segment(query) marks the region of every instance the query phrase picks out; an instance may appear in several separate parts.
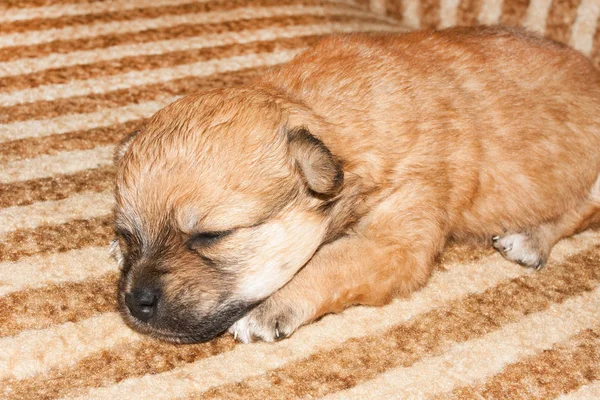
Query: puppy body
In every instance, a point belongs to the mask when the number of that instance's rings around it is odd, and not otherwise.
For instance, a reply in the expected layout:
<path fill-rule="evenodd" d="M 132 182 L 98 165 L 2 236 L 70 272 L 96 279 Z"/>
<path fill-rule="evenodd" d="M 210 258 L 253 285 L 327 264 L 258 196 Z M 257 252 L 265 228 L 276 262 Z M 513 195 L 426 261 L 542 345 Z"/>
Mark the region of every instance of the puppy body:
<path fill-rule="evenodd" d="M 427 282 L 434 259 L 449 238 L 490 241 L 506 258 L 537 269 L 544 265 L 555 242 L 600 219 L 600 73 L 581 55 L 567 47 L 520 32 L 496 28 L 454 29 L 436 32 L 418 32 L 400 35 L 353 35 L 328 38 L 284 66 L 273 70 L 250 88 L 217 90 L 182 99 L 156 114 L 141 134 L 121 146 L 117 184 L 117 225 L 122 234 L 123 267 L 120 302 L 124 317 L 132 326 L 171 341 L 205 341 L 235 322 L 231 329 L 241 340 L 271 340 L 289 335 L 302 324 L 352 304 L 382 305 L 397 295 L 406 295 Z M 150 319 L 132 317 L 132 307 L 140 316 L 139 303 L 125 298 L 140 287 L 159 287 Z M 189 241 L 199 232 L 227 232 L 211 242 Z"/>

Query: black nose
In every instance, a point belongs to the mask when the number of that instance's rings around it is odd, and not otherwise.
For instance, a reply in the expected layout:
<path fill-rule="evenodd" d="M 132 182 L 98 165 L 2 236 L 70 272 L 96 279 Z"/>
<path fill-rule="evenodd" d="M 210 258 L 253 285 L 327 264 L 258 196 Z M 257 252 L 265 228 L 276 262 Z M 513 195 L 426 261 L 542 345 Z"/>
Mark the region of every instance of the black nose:
<path fill-rule="evenodd" d="M 150 287 L 144 287 L 146 288 L 135 289 L 125 295 L 125 301 L 132 315 L 139 320 L 146 322 L 155 314 L 160 295 L 158 290 Z"/>

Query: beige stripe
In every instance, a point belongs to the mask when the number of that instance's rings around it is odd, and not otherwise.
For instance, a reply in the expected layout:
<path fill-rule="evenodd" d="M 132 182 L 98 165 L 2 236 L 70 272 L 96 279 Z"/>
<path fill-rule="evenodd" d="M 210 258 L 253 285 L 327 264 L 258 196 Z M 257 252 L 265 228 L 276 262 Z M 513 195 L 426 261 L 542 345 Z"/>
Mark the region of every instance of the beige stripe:
<path fill-rule="evenodd" d="M 440 0 L 440 21 L 439 28 L 445 28 L 455 26 L 457 22 L 458 7 L 460 3 L 460 0 Z"/>
<path fill-rule="evenodd" d="M 321 25 L 295 26 L 280 28 L 269 28 L 252 31 L 229 32 L 221 34 L 211 34 L 190 38 L 131 44 L 86 51 L 77 51 L 65 54 L 53 54 L 49 56 L 31 59 L 24 59 L 0 64 L 0 77 L 27 74 L 47 69 L 77 65 L 89 64 L 102 61 L 142 55 L 158 55 L 172 52 L 221 46 L 232 44 L 243 44 L 258 41 L 268 41 L 283 38 L 292 38 L 301 36 L 320 35 L 335 32 L 350 32 L 359 30 L 382 29 L 380 24 L 366 24 L 362 21 L 352 23 L 329 23 Z"/>
<path fill-rule="evenodd" d="M 483 0 L 481 5 L 481 9 L 478 18 L 478 22 L 481 24 L 493 25 L 499 23 L 502 11 L 503 0 Z"/>
<path fill-rule="evenodd" d="M 548 15 L 549 10 L 553 0 L 531 0 L 526 14 L 525 21 L 523 25 L 526 29 L 543 34 L 544 34 L 546 27 L 546 22 Z"/>
<path fill-rule="evenodd" d="M 268 53 L 252 54 L 212 60 L 166 68 L 160 68 L 147 71 L 134 71 L 122 74 L 55 85 L 47 85 L 4 94 L 0 94 L 0 103 L 5 107 L 29 102 L 54 100 L 63 98 L 115 91 L 157 82 L 175 80 L 190 76 L 206 76 L 217 73 L 261 66 L 268 66 L 282 63 L 290 60 L 303 49 L 294 49 Z"/>
<path fill-rule="evenodd" d="M 180 96 L 168 97 L 155 101 L 151 101 L 114 108 L 106 108 L 96 112 L 81 114 L 67 114 L 55 118 L 23 121 L 0 125 L 0 143 L 13 140 L 17 140 L 32 137 L 42 137 L 75 131 L 84 130 L 100 127 L 105 127 L 119 124 L 148 117 L 161 108 L 178 99 Z"/>
<path fill-rule="evenodd" d="M 91 247 L 70 251 L 64 253 L 44 254 L 27 257 L 15 262 L 0 262 L 0 296 L 25 289 L 36 288 L 51 284 L 57 284 L 67 282 L 79 282 L 91 278 L 98 277 L 108 272 L 113 272 L 117 270 L 116 262 L 109 257 L 108 247 Z"/>
<path fill-rule="evenodd" d="M 445 265 L 448 271 L 435 273 L 427 285 L 408 300 L 397 300 L 387 306 L 379 308 L 363 307 L 354 307 L 341 314 L 327 316 L 318 322 L 302 328 L 290 338 L 274 344 L 261 343 L 236 347 L 232 351 L 154 376 L 151 381 L 143 378 L 133 378 L 105 388 L 92 388 L 80 399 L 109 399 L 120 398 L 131 392 L 143 392 L 146 397 L 156 399 L 182 397 L 207 390 L 212 387 L 242 380 L 249 377 L 263 374 L 270 370 L 305 357 L 309 354 L 333 348 L 352 338 L 377 335 L 393 326 L 404 323 L 417 316 L 470 294 L 481 293 L 503 282 L 532 272 L 504 260 L 496 253 L 488 258 L 471 263 Z M 552 255 L 552 260 L 560 260 L 575 252 L 590 248 L 600 240 L 600 232 L 586 232 L 571 239 L 559 243 Z M 224 365 L 228 366 L 225 373 L 218 373 Z M 314 338 L 328 338 L 320 341 Z"/>
<path fill-rule="evenodd" d="M 16 378 L 20 379 L 33 376 L 56 366 L 66 367 L 74 364 L 79 360 L 89 354 L 115 346 L 126 341 L 131 343 L 140 340 L 140 335 L 136 334 L 123 323 L 120 316 L 116 313 L 107 313 L 76 323 L 67 323 L 45 329 L 23 332 L 16 336 L 0 338 L 0 378 Z"/>
<path fill-rule="evenodd" d="M 134 2 L 112 1 L 97 1 L 92 3 L 76 4 L 61 4 L 42 7 L 28 8 L 11 8 L 4 10 L 0 15 L 0 22 L 8 22 L 35 19 L 42 17 L 47 19 L 78 15 L 85 15 L 123 11 L 132 9 L 156 7 L 192 3 L 207 2 L 211 0 L 137 0 Z"/>
<path fill-rule="evenodd" d="M 375 13 L 377 14 L 384 15 L 386 14 L 386 0 L 370 0 L 370 10 Z"/>
<path fill-rule="evenodd" d="M 600 379 L 590 384 L 583 386 L 577 390 L 567 394 L 558 397 L 557 400 L 595 400 L 600 399 Z"/>
<path fill-rule="evenodd" d="M 456 387 L 471 385 L 484 380 L 500 372 L 507 364 L 514 363 L 523 358 L 532 356 L 552 347 L 556 343 L 567 340 L 581 330 L 594 325 L 600 318 L 600 286 L 592 291 L 567 300 L 562 304 L 557 304 L 542 312 L 529 315 L 517 322 L 506 325 L 501 328 L 482 337 L 454 345 L 450 349 L 439 356 L 424 359 L 409 367 L 396 368 L 387 372 L 372 380 L 348 390 L 326 397 L 328 400 L 348 398 L 414 398 L 418 396 L 426 396 L 451 391 Z"/>
<path fill-rule="evenodd" d="M 593 41 L 595 32 L 597 28 L 597 24 L 600 13 L 600 3 L 596 0 L 582 0 L 577 10 L 577 15 L 573 25 L 569 44 L 576 49 L 580 51 L 587 56 L 591 54 L 593 47 Z"/>
<path fill-rule="evenodd" d="M 292 6 L 264 7 L 260 8 L 252 7 L 243 7 L 232 10 L 176 15 L 169 15 L 158 18 L 138 19 L 124 23 L 120 21 L 104 23 L 99 23 L 61 28 L 0 35 L 0 47 L 32 45 L 59 40 L 72 40 L 109 34 L 122 34 L 186 24 L 198 24 L 215 23 L 247 19 L 267 18 L 279 16 L 310 15 L 328 15 L 365 16 L 365 11 L 336 7 L 311 6 L 296 5 Z"/>
<path fill-rule="evenodd" d="M 412 29 L 418 29 L 420 26 L 420 4 L 419 0 L 402 0 L 402 6 L 404 11 L 403 18 L 402 22 Z M 399 1 L 395 0 L 393 1 Z"/>
<path fill-rule="evenodd" d="M 45 155 L 30 159 L 16 161 L 5 164 L 0 170 L 0 183 L 5 183 L 47 177 L 58 174 L 69 174 L 84 170 L 112 164 L 113 160 L 114 145 L 93 148 L 92 150 L 80 150 L 68 152 L 63 152 L 56 155 Z"/>
<path fill-rule="evenodd" d="M 82 192 L 62 200 L 40 202 L 25 206 L 18 206 L 0 209 L 0 241 L 5 233 L 21 229 L 32 229 L 45 224 L 60 224 L 75 219 L 87 219 L 109 214 L 110 215 L 114 201 L 114 195 L 110 192 Z"/>

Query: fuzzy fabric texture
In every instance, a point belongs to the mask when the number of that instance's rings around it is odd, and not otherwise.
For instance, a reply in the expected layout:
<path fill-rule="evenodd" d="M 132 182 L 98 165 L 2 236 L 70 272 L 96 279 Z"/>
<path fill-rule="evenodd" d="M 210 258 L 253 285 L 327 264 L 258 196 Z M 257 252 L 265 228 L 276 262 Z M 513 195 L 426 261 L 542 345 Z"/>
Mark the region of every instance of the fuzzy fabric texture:
<path fill-rule="evenodd" d="M 138 335 L 124 325 L 115 310 L 117 266 L 108 256 L 108 244 L 112 237 L 113 145 L 157 110 L 182 95 L 203 89 L 242 84 L 272 65 L 286 61 L 327 33 L 358 31 L 402 31 L 409 28 L 498 23 L 521 25 L 574 46 L 598 63 L 600 1 L 516 0 L 328 0 L 133 0 L 3 0 L 0 9 L 0 399 L 139 399 L 259 399 L 276 398 L 385 399 L 389 398 L 496 399 L 600 398 L 600 231 L 589 231 L 557 244 L 547 268 L 537 273 L 507 262 L 490 249 L 453 245 L 444 252 L 429 284 L 409 299 L 397 300 L 383 308 L 354 307 L 339 315 L 329 315 L 277 344 L 237 344 L 229 334 L 199 345 L 170 345 Z"/>

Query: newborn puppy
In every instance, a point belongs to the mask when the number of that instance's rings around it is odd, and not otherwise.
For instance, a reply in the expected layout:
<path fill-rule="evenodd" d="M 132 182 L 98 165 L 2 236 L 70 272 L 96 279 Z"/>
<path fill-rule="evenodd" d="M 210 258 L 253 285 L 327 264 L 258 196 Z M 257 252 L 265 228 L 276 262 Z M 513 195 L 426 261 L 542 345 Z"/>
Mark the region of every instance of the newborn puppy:
<path fill-rule="evenodd" d="M 241 341 L 272 340 L 288 336 L 301 325 L 354 304 L 381 305 L 426 284 L 435 258 L 449 239 L 488 241 L 509 260 L 537 269 L 543 267 L 556 241 L 600 220 L 600 74 L 582 55 L 567 47 L 520 31 L 496 28 L 454 29 L 435 32 L 424 31 L 397 35 L 352 35 L 327 38 L 283 67 L 275 68 L 247 87 L 213 90 L 186 97 L 157 112 L 144 127 L 123 141 L 116 153 L 116 252 L 121 268 L 118 301 L 123 318 L 132 328 L 164 340 L 182 343 L 206 341 L 229 328 Z"/>

